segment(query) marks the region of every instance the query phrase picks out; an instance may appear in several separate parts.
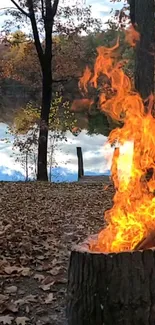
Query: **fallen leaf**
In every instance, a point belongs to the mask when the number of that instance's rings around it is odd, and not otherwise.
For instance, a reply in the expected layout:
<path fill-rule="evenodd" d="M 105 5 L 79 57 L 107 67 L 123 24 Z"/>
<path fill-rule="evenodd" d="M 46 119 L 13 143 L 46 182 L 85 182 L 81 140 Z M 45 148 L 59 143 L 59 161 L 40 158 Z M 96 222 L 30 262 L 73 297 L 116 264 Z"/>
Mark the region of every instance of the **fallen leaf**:
<path fill-rule="evenodd" d="M 1 304 L 9 299 L 9 296 L 1 294 L 0 295 L 0 304 Z"/>
<path fill-rule="evenodd" d="M 15 301 L 16 304 L 20 305 L 20 306 L 30 302 L 33 303 L 33 302 L 37 302 L 37 296 L 35 295 L 29 295 L 27 296 L 26 296 L 22 298 Z"/>
<path fill-rule="evenodd" d="M 36 302 L 37 300 L 37 296 L 35 295 L 28 295 L 25 297 L 25 301 L 28 303 L 29 302 Z"/>
<path fill-rule="evenodd" d="M 56 282 L 52 281 L 51 283 L 39 286 L 39 289 L 40 287 L 43 291 L 47 291 L 51 289 L 51 286 Z"/>
<path fill-rule="evenodd" d="M 4 269 L 5 273 L 9 275 L 11 275 L 13 273 L 18 273 L 20 270 L 21 269 L 15 266 L 6 266 Z"/>
<path fill-rule="evenodd" d="M 17 287 L 15 286 L 8 286 L 10 287 L 6 287 L 5 290 L 6 293 L 16 293 L 17 291 Z"/>
<path fill-rule="evenodd" d="M 46 298 L 45 301 L 46 304 L 50 304 L 53 300 L 54 298 L 53 293 L 49 293 Z"/>
<path fill-rule="evenodd" d="M 49 273 L 54 276 L 59 274 L 59 273 L 61 269 L 60 265 L 59 267 L 55 267 L 52 269 L 46 272 Z"/>
<path fill-rule="evenodd" d="M 39 274 L 35 274 L 34 277 L 34 279 L 39 280 L 37 281 L 42 282 L 42 279 L 43 281 L 45 277 L 43 276 L 45 275 Z"/>
<path fill-rule="evenodd" d="M 31 274 L 31 269 L 28 267 L 24 267 L 26 268 L 21 268 L 21 275 L 26 276 L 30 276 Z"/>
<path fill-rule="evenodd" d="M 52 281 L 53 283 L 52 278 L 52 277 L 48 275 L 49 276 L 47 276 L 43 279 L 42 284 L 45 285 L 50 284 Z"/>
<path fill-rule="evenodd" d="M 35 257 L 40 260 L 44 260 L 45 258 L 45 256 L 41 255 Z"/>
<path fill-rule="evenodd" d="M 0 323 L 3 323 L 5 325 L 6 324 L 10 325 L 11 324 L 13 319 L 15 318 L 8 315 L 5 316 L 0 316 Z"/>
<path fill-rule="evenodd" d="M 18 308 L 16 304 L 17 303 L 12 302 L 8 302 L 10 303 L 7 303 L 5 307 L 6 307 L 5 310 L 6 311 L 10 311 L 14 313 L 18 312 Z"/>
<path fill-rule="evenodd" d="M 24 316 L 25 317 L 17 317 L 15 320 L 17 325 L 25 325 L 28 320 L 29 320 L 29 318 Z"/>

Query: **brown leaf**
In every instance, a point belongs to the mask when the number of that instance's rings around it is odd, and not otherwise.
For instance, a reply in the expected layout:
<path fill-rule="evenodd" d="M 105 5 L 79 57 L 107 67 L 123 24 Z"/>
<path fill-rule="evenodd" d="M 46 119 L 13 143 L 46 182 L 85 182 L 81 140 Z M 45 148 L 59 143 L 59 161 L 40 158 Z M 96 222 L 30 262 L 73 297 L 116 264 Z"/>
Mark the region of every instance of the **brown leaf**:
<path fill-rule="evenodd" d="M 18 312 L 18 308 L 16 304 L 17 303 L 11 302 L 10 302 L 6 304 L 6 311 L 10 311 L 14 313 Z"/>
<path fill-rule="evenodd" d="M 15 266 L 6 266 L 4 269 L 5 273 L 9 275 L 11 275 L 13 273 L 18 273 L 20 270 L 21 269 Z"/>
<path fill-rule="evenodd" d="M 55 283 L 53 280 L 52 282 L 44 285 L 41 285 L 40 287 L 43 291 L 47 291 L 51 289 L 51 286 Z"/>
<path fill-rule="evenodd" d="M 16 302 L 15 300 L 15 303 L 21 306 L 30 302 L 33 303 L 33 302 L 37 302 L 37 296 L 35 295 L 29 295 L 24 297 L 20 299 L 19 298 Z"/>
<path fill-rule="evenodd" d="M 53 293 L 49 293 L 46 298 L 45 301 L 46 304 L 50 304 L 54 299 Z"/>
<path fill-rule="evenodd" d="M 42 282 L 44 280 L 45 276 L 41 274 L 37 274 L 37 272 L 34 276 L 34 279 L 39 280 L 37 281 Z"/>
<path fill-rule="evenodd" d="M 52 277 L 50 276 L 48 276 L 44 278 L 42 282 L 43 285 L 46 285 L 52 282 Z"/>
<path fill-rule="evenodd" d="M 29 313 L 30 311 L 30 309 L 28 305 L 26 307 L 26 313 Z"/>
<path fill-rule="evenodd" d="M 15 318 L 8 315 L 5 316 L 0 316 L 0 323 L 3 323 L 4 325 L 7 324 L 9 325 L 12 324 L 12 320 Z"/>
<path fill-rule="evenodd" d="M 15 320 L 17 325 L 26 325 L 26 323 L 29 319 L 30 318 L 23 316 L 25 317 L 17 317 Z"/>
<path fill-rule="evenodd" d="M 28 267 L 23 268 L 25 267 L 21 268 L 21 275 L 26 276 L 30 276 L 32 271 L 30 271 L 32 270 Z"/>
<path fill-rule="evenodd" d="M 47 272 L 54 276 L 59 274 L 60 270 L 61 270 L 61 266 L 57 266 L 59 267 L 54 267 L 54 268 L 48 271 Z"/>
<path fill-rule="evenodd" d="M 44 260 L 45 258 L 46 257 L 42 255 L 39 255 L 35 257 L 40 260 Z"/>
<path fill-rule="evenodd" d="M 6 302 L 9 298 L 9 296 L 1 294 L 0 295 L 0 305 L 4 302 Z"/>
<path fill-rule="evenodd" d="M 12 302 L 3 302 L 1 303 L 0 301 L 0 313 L 4 313 L 5 312 L 10 311 L 14 313 L 16 313 L 18 311 L 18 307 L 17 307 L 16 303 Z"/>
<path fill-rule="evenodd" d="M 8 286 L 10 287 L 6 287 L 5 290 L 6 293 L 16 293 L 17 291 L 17 287 L 15 286 Z"/>

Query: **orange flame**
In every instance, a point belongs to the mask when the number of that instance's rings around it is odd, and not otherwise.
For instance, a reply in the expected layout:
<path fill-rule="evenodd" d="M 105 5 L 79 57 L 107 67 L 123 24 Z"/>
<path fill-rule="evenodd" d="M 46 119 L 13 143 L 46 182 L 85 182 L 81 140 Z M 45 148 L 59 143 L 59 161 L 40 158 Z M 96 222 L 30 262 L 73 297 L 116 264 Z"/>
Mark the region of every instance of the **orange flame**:
<path fill-rule="evenodd" d="M 155 198 L 154 194 L 155 186 L 155 120 L 151 114 L 151 110 L 153 103 L 153 96 L 150 97 L 147 113 L 143 102 L 139 94 L 133 91 L 130 79 L 124 73 L 121 64 L 116 63 L 114 52 L 118 45 L 118 41 L 116 45 L 113 49 L 102 47 L 97 48 L 98 55 L 94 67 L 94 71 L 90 78 L 90 71 L 87 67 L 83 77 L 80 81 L 80 88 L 87 92 L 88 83 L 96 87 L 98 86 L 98 77 L 104 74 L 108 77 L 111 83 L 111 95 L 109 99 L 104 91 L 104 85 L 100 86 L 101 91 L 100 98 L 100 107 L 102 111 L 109 115 L 114 119 L 123 122 L 123 127 L 114 129 L 109 135 L 108 142 L 112 144 L 117 141 L 119 148 L 114 151 L 111 170 L 116 192 L 113 200 L 114 202 L 112 209 L 105 212 L 105 221 L 107 225 L 98 235 L 98 240 L 90 243 L 91 251 L 111 252 L 115 251 L 118 252 L 122 251 L 133 250 L 140 241 L 155 229 Z M 151 167 L 154 171 L 151 180 L 147 180 L 146 176 L 147 172 Z"/>

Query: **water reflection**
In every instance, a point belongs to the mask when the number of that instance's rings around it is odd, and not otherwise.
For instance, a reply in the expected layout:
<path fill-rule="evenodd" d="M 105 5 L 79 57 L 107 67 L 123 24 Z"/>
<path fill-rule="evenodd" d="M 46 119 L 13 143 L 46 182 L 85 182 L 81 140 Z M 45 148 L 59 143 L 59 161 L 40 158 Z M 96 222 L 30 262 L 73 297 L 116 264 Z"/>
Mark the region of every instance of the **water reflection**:
<path fill-rule="evenodd" d="M 53 172 L 52 170 L 53 178 L 52 176 L 53 181 L 77 181 L 77 164 L 76 147 L 78 146 L 82 147 L 84 163 L 85 174 L 101 174 L 108 173 L 110 168 L 112 154 L 113 150 L 108 146 L 104 147 L 107 138 L 102 135 L 97 135 L 89 136 L 86 131 L 82 131 L 78 136 L 74 136 L 69 132 L 66 133 L 67 142 L 64 140 L 57 143 L 55 148 L 54 155 L 55 160 L 54 165 Z M 13 137 L 8 134 L 6 136 L 7 125 L 3 123 L 0 123 L 0 165 L 0 180 L 17 180 L 19 179 L 24 180 L 24 176 L 25 172 L 23 167 L 20 162 L 16 162 L 17 154 L 13 154 L 12 148 L 13 142 Z M 7 138 L 7 143 L 3 140 Z"/>

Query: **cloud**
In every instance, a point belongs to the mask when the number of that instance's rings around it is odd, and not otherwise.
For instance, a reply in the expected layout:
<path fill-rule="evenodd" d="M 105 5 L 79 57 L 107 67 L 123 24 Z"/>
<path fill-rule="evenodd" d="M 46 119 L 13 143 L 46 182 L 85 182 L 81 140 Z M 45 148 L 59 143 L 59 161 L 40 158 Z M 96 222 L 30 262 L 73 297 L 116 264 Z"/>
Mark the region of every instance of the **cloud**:
<path fill-rule="evenodd" d="M 76 147 L 79 146 L 82 148 L 83 153 L 84 165 L 85 171 L 89 172 L 93 171 L 103 173 L 110 168 L 111 164 L 111 159 L 113 151 L 110 146 L 104 147 L 105 143 L 107 139 L 102 135 L 98 135 L 88 136 L 86 131 L 82 131 L 78 137 L 73 136 L 69 131 L 67 134 L 68 143 L 60 142 L 55 153 L 55 157 L 59 167 L 67 168 L 73 172 L 77 172 L 78 166 L 76 151 Z"/>
<path fill-rule="evenodd" d="M 110 17 L 110 13 L 112 9 L 114 10 L 122 8 L 123 0 L 119 2 L 114 3 L 109 0 L 103 0 L 105 1 L 99 0 L 101 1 L 95 0 L 86 0 L 86 5 L 90 5 L 92 8 L 92 14 L 94 18 L 100 18 L 104 26 Z M 1 0 L 0 3 L 0 8 L 14 7 L 14 6 L 11 1 L 12 0 Z M 76 4 L 77 0 L 68 0 L 66 1 L 62 0 L 59 2 L 64 4 L 64 2 L 68 5 L 72 5 Z M 1 16 L 0 17 L 0 25 L 4 25 L 3 24 L 6 18 L 8 19 L 9 16 L 3 16 L 1 10 L 0 12 Z M 26 27 L 22 27 L 23 31 L 25 32 L 27 31 Z M 80 1 L 81 4 L 81 1 L 83 0 Z"/>
<path fill-rule="evenodd" d="M 97 174 L 100 173 L 105 173 L 110 167 L 109 158 L 112 154 L 111 146 L 105 148 L 106 137 L 99 135 L 88 136 L 86 131 L 82 131 L 78 137 L 73 136 L 70 132 L 67 132 L 67 142 L 63 141 L 58 142 L 58 144 L 54 153 L 56 162 L 56 168 L 61 168 L 61 180 L 65 179 L 70 180 L 76 180 L 77 176 L 78 164 L 76 152 L 76 147 L 81 146 L 83 151 L 84 165 L 85 173 L 89 174 L 89 173 L 93 172 Z M 24 168 L 21 166 L 20 161 L 18 163 L 16 160 L 18 152 L 13 153 L 12 149 L 13 141 L 13 137 L 8 134 L 7 137 L 7 143 L 3 141 L 6 137 L 7 126 L 1 122 L 0 127 L 0 139 L 1 137 L 0 146 L 0 179 L 8 179 L 8 177 L 15 179 L 23 178 L 25 174 Z M 56 173 L 57 178 L 58 176 L 57 169 L 54 169 Z M 32 175 L 32 171 L 30 171 L 30 175 Z"/>

